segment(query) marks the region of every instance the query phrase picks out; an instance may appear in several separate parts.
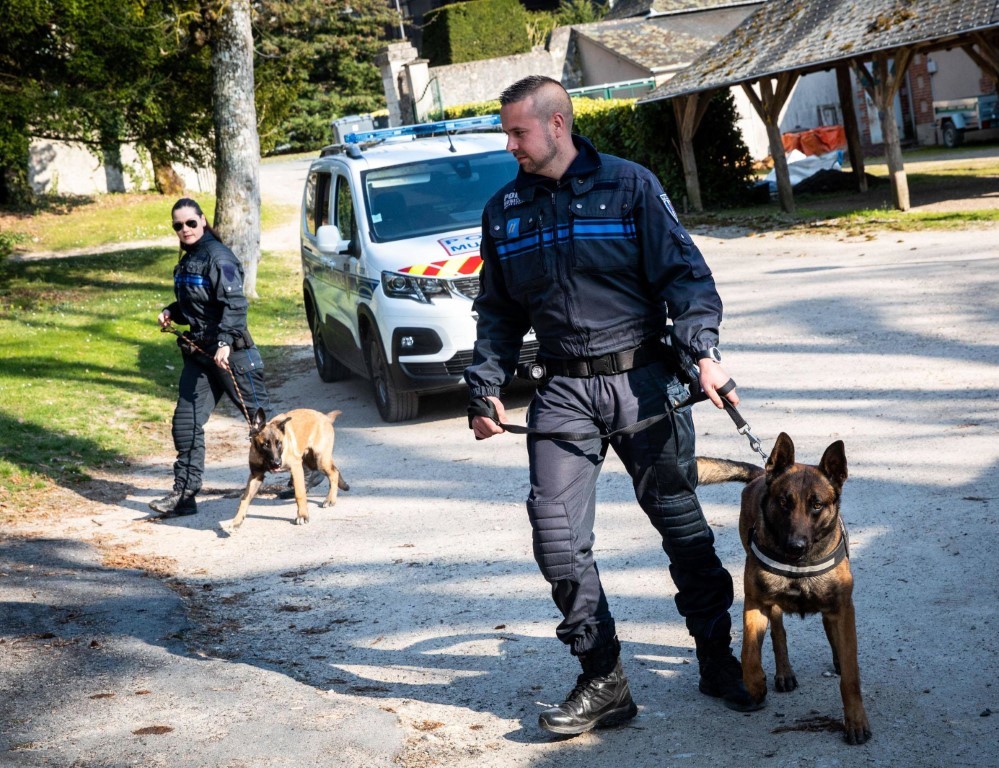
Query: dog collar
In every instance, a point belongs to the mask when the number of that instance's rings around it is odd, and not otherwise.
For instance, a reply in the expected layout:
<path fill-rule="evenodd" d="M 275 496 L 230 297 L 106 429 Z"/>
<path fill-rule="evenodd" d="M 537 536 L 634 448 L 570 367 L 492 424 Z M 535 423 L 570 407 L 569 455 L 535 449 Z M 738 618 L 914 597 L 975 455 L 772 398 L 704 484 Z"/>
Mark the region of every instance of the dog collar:
<path fill-rule="evenodd" d="M 774 574 L 791 578 L 804 578 L 822 575 L 832 570 L 844 560 L 849 558 L 847 529 L 841 518 L 840 523 L 841 538 L 835 550 L 827 557 L 817 562 L 803 565 L 795 565 L 783 562 L 772 553 L 765 552 L 758 544 L 755 537 L 755 528 L 751 529 L 749 533 L 750 550 L 763 569 Z"/>

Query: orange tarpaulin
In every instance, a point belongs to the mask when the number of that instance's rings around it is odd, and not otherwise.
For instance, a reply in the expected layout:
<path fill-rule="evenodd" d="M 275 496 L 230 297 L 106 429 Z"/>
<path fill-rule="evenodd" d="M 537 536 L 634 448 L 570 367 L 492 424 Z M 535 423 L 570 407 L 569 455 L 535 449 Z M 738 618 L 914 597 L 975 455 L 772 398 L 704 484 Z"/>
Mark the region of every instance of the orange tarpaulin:
<path fill-rule="evenodd" d="M 798 133 L 783 133 L 782 138 L 785 155 L 795 149 L 806 155 L 821 155 L 847 146 L 844 127 L 840 125 L 819 127 L 811 130 Z"/>

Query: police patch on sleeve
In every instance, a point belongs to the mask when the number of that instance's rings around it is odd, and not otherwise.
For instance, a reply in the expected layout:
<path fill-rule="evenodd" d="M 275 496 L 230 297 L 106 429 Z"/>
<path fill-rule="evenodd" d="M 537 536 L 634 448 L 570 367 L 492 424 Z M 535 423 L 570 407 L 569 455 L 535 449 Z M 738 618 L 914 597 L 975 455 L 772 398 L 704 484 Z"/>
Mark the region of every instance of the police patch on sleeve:
<path fill-rule="evenodd" d="M 664 193 L 658 196 L 662 202 L 670 215 L 676 223 L 679 223 L 679 219 L 669 198 L 667 194 Z"/>
<path fill-rule="evenodd" d="M 237 273 L 236 266 L 230 263 L 223 263 L 222 267 L 222 271 L 225 278 L 227 282 L 231 282 L 235 281 Z"/>

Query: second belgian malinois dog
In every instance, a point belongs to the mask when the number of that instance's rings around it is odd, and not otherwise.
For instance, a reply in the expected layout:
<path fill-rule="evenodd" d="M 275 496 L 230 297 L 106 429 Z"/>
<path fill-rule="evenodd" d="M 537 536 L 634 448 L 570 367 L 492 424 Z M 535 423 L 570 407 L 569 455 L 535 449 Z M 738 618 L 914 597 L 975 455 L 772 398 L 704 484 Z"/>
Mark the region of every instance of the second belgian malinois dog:
<path fill-rule="evenodd" d="M 250 475 L 236 515 L 231 524 L 234 530 L 243 523 L 249 505 L 260 489 L 266 473 L 286 469 L 291 471 L 297 505 L 296 526 L 309 522 L 306 488 L 305 469 L 325 472 L 331 487 L 321 507 L 330 507 L 336 503 L 338 490 L 350 490 L 348 485 L 333 462 L 334 432 L 333 424 L 342 411 L 336 410 L 326 414 L 311 409 L 298 409 L 280 414 L 267 422 L 263 409 L 258 408 L 251 422 L 249 458 Z"/>
<path fill-rule="evenodd" d="M 741 499 L 740 536 L 747 555 L 744 574 L 744 628 L 741 660 L 745 685 L 755 701 L 762 702 L 768 690 L 762 664 L 762 644 L 769 622 L 776 665 L 774 688 L 782 692 L 793 691 L 798 684 L 788 656 L 783 618 L 784 612 L 802 615 L 821 612 L 825 632 L 831 647 L 834 667 L 839 676 L 845 716 L 845 738 L 849 744 L 862 744 L 872 736 L 861 694 L 854 606 L 852 596 L 853 580 L 850 568 L 847 534 L 839 509 L 842 487 L 847 478 L 847 463 L 842 440 L 828 446 L 817 466 L 795 463 L 793 442 L 787 434 L 781 432 L 764 469 L 740 462 L 698 457 L 699 480 L 702 484 L 735 481 L 748 482 Z"/>

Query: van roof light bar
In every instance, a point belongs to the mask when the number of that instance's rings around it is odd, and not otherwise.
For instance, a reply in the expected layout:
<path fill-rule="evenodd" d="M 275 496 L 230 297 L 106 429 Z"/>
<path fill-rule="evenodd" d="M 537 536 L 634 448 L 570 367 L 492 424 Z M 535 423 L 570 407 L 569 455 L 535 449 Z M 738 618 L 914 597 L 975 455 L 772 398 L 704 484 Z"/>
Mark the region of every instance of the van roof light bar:
<path fill-rule="evenodd" d="M 344 138 L 344 144 L 359 144 L 367 142 L 407 136 L 415 137 L 428 136 L 462 130 L 494 127 L 500 125 L 500 118 L 499 114 L 454 119 L 392 128 L 378 129 L 363 132 L 349 133 Z"/>

